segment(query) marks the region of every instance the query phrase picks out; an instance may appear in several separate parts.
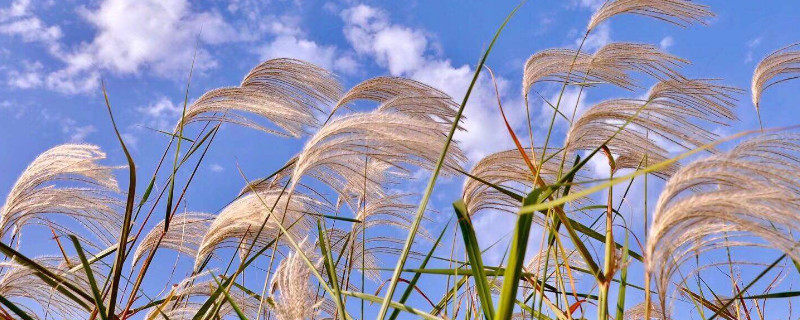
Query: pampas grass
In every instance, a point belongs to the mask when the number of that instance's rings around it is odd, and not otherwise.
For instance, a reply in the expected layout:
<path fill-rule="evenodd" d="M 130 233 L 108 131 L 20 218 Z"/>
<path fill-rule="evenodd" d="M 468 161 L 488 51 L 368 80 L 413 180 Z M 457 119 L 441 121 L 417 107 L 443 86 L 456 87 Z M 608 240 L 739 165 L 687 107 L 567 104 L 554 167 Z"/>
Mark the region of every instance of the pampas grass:
<path fill-rule="evenodd" d="M 471 130 L 462 113 L 499 31 L 477 67 L 462 104 L 428 84 L 401 77 L 380 76 L 366 80 L 345 91 L 334 72 L 297 59 L 271 59 L 258 65 L 237 85 L 211 90 L 189 102 L 170 139 L 187 140 L 188 150 L 168 144 L 164 154 L 176 152 L 172 171 L 155 173 L 142 194 L 120 195 L 114 169 L 98 146 L 78 144 L 56 146 L 32 160 L 11 189 L 0 212 L 0 319 L 282 319 L 432 319 L 680 319 L 690 314 L 705 319 L 765 319 L 774 315 L 767 305 L 791 306 L 800 258 L 796 237 L 800 234 L 800 135 L 788 129 L 762 129 L 723 138 L 720 129 L 750 115 L 736 109 L 742 90 L 716 79 L 690 78 L 691 62 L 644 43 L 611 42 L 590 53 L 582 47 L 546 49 L 530 56 L 520 72 L 525 106 L 497 99 L 499 110 L 525 109 L 533 86 L 561 85 L 557 101 L 544 101 L 554 109 L 549 128 L 535 131 L 528 111 L 528 136 L 519 135 L 509 122 L 495 124 L 515 147 L 469 160 L 454 133 Z M 193 208 L 189 188 L 222 125 L 236 125 L 279 136 L 302 139 L 302 147 L 288 159 L 268 159 L 253 174 L 237 167 L 243 187 L 221 208 Z M 645 16 L 680 26 L 702 23 L 714 15 L 706 5 L 685 0 L 607 0 L 590 19 L 585 39 L 600 24 L 622 14 Z M 756 67 L 750 90 L 758 114 L 766 88 L 797 78 L 800 59 L 796 43 L 769 55 Z M 583 110 L 562 102 L 566 89 L 578 88 L 579 95 L 605 84 L 621 89 L 622 97 L 600 101 Z M 37 225 L 54 236 L 46 240 L 58 255 L 29 258 L 28 231 Z M 439 175 L 463 187 L 453 200 L 434 186 Z M 479 224 L 509 224 L 510 234 L 484 234 Z M 571 106 L 574 111 L 562 130 L 554 123 L 559 112 Z M 416 194 L 418 178 L 429 176 L 425 191 Z M 428 202 L 454 200 L 452 208 Z M 163 220 L 151 218 L 159 210 L 167 211 Z M 130 159 L 131 181 L 135 181 L 134 161 Z M 660 194 L 652 210 L 648 198 Z M 166 180 L 170 188 L 162 190 L 157 182 Z M 168 189 L 167 208 L 161 199 Z M 223 192 L 214 185 L 200 187 Z M 186 138 L 197 129 L 197 139 Z M 129 196 L 123 212 L 122 197 Z"/>
<path fill-rule="evenodd" d="M 752 102 L 755 107 L 759 117 L 759 122 L 761 122 L 760 109 L 760 102 L 763 91 L 772 86 L 790 80 L 797 79 L 800 75 L 800 51 L 798 50 L 798 44 L 792 44 L 776 51 L 765 57 L 757 66 L 753 73 L 751 84 Z"/>

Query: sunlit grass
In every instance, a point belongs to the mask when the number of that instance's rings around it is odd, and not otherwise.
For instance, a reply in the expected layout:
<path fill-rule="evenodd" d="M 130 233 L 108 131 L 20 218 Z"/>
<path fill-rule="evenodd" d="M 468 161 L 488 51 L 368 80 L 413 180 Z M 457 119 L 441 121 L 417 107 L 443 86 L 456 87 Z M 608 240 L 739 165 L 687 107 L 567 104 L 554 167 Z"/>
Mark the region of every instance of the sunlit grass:
<path fill-rule="evenodd" d="M 96 146 L 71 144 L 54 147 L 35 159 L 16 182 L 0 212 L 0 251 L 6 258 L 0 265 L 0 317 L 27 319 L 337 319 L 386 318 L 461 319 L 665 319 L 693 314 L 705 319 L 770 319 L 767 305 L 789 303 L 800 294 L 780 284 L 798 279 L 800 251 L 794 237 L 800 232 L 800 138 L 788 128 L 759 128 L 721 138 L 714 129 L 737 120 L 734 110 L 742 90 L 707 79 L 687 79 L 682 73 L 688 61 L 647 44 L 611 43 L 591 53 L 583 52 L 583 42 L 600 23 L 622 14 L 640 15 L 680 26 L 700 24 L 714 15 L 707 6 L 684 0 L 608 0 L 592 17 L 578 49 L 548 49 L 531 55 L 523 69 L 524 107 L 529 110 L 529 91 L 552 82 L 561 87 L 555 102 L 536 97 L 551 108 L 547 130 L 534 130 L 528 113 L 527 136 L 518 134 L 508 122 L 492 71 L 485 64 L 507 25 L 524 3 L 512 9 L 500 26 L 475 67 L 473 77 L 460 104 L 434 87 L 409 79 L 381 77 L 366 80 L 345 92 L 333 73 L 303 61 L 273 58 L 252 69 L 239 86 L 211 90 L 191 103 L 188 78 L 182 115 L 172 132 L 158 131 L 169 141 L 145 189 L 137 194 L 137 166 L 118 130 L 108 93 L 103 89 L 109 117 L 127 162 L 126 191 L 120 191 L 113 167 L 99 164 L 106 156 Z M 238 125 L 275 135 L 304 139 L 304 147 L 282 167 L 259 180 L 237 167 L 243 188 L 218 214 L 192 212 L 181 207 L 189 188 L 217 187 L 191 184 L 222 125 Z M 486 71 L 496 90 L 498 110 L 514 148 L 488 155 L 468 168 L 467 158 L 455 137 L 459 130 L 470 130 L 461 119 L 472 91 Z M 790 45 L 766 57 L 754 71 L 751 93 L 757 115 L 763 90 L 800 75 L 800 52 Z M 461 198 L 452 200 L 451 220 L 433 237 L 424 225 L 439 176 L 457 177 L 465 182 Z M 55 237 L 60 256 L 31 258 L 21 252 L 21 232 L 30 224 L 44 224 Z M 579 105 L 565 105 L 563 98 L 567 89 L 579 87 L 579 95 L 597 86 L 615 86 L 631 91 L 631 98 L 605 100 L 576 115 Z M 513 213 L 513 232 L 494 243 L 478 243 L 482 236 L 473 223 L 476 215 Z M 176 261 L 166 283 L 152 283 L 153 274 L 170 268 L 156 252 L 173 251 L 193 262 L 182 278 Z M 429 180 L 417 196 L 396 191 L 415 172 L 424 172 Z M 357 99 L 378 102 L 377 109 L 359 112 L 348 108 Z M 558 140 L 557 121 L 568 122 L 565 138 Z M 504 251 L 499 263 L 489 259 L 488 250 Z M 603 172 L 591 172 L 589 162 L 601 160 Z M 648 179 L 664 180 L 660 191 L 648 186 Z M 656 82 L 643 95 L 642 78 Z M 659 194 L 658 201 L 648 209 L 648 196 Z M 643 179 L 643 192 L 630 191 Z M 676 302 L 694 309 L 675 311 Z M 631 216 L 621 213 L 624 204 L 631 207 Z M 681 149 L 678 154 L 667 152 L 667 145 Z M 753 251 L 772 253 L 751 258 Z M 64 236 L 73 246 L 62 246 Z"/>

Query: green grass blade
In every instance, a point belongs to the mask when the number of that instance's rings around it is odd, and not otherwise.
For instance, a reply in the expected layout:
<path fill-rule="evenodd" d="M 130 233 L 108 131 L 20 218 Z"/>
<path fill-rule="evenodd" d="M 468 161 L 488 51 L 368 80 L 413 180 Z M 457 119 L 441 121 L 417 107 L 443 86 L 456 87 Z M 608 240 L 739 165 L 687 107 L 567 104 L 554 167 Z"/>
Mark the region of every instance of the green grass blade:
<path fill-rule="evenodd" d="M 1 294 L 0 295 L 0 303 L 1 303 L 14 313 L 18 315 L 21 319 L 26 320 L 34 320 L 33 318 L 15 304 L 8 300 Z"/>
<path fill-rule="evenodd" d="M 620 277 L 620 285 L 618 291 L 617 306 L 617 310 L 615 319 L 624 319 L 624 313 L 626 297 L 627 277 L 628 272 L 629 250 L 629 235 L 626 231 L 624 246 L 622 250 L 622 255 L 621 259 L 623 266 L 621 270 Z"/>
<path fill-rule="evenodd" d="M 102 297 L 97 285 L 94 275 L 89 262 L 86 257 L 85 253 L 76 236 L 71 235 L 69 236 L 72 241 L 80 260 L 87 277 L 89 283 L 94 297 L 95 305 L 102 320 L 106 320 L 108 319 L 105 307 L 104 308 Z"/>
<path fill-rule="evenodd" d="M 512 318 L 519 284 L 522 274 L 524 261 L 533 218 L 533 214 L 519 214 L 518 216 L 511 243 L 510 254 L 508 258 L 508 264 L 503 277 L 503 283 L 499 300 L 499 304 L 495 318 L 498 320 L 508 320 Z M 541 195 L 540 189 L 536 189 L 524 199 L 523 205 L 531 204 L 542 200 L 538 197 Z"/>
<path fill-rule="evenodd" d="M 468 102 L 469 98 L 486 61 L 500 34 L 510 20 L 524 3 L 523 1 L 515 7 L 500 26 L 489 44 L 476 68 L 472 79 L 463 99 L 455 116 L 444 146 L 431 175 L 416 212 L 403 247 L 401 251 L 394 271 L 391 278 L 382 304 L 377 319 L 382 320 L 384 319 L 388 310 L 389 304 L 394 294 L 400 275 L 412 246 L 423 216 L 425 212 L 435 184 L 447 154 L 451 142 L 461 120 L 464 109 Z"/>
<path fill-rule="evenodd" d="M 394 301 L 390 301 L 389 306 L 394 309 L 406 312 L 424 319 L 433 320 L 443 320 L 443 319 L 430 314 L 423 311 Z M 341 291 L 341 294 L 361 299 L 372 302 L 379 303 L 385 300 L 380 297 L 376 296 L 358 292 L 346 291 Z"/>
<path fill-rule="evenodd" d="M 333 261 L 329 248 L 329 243 L 327 239 L 325 230 L 324 230 L 320 221 L 318 219 L 317 224 L 319 235 L 319 239 L 321 253 L 324 258 L 325 266 L 334 296 L 332 296 L 336 304 L 339 314 L 343 317 L 347 318 L 347 314 L 344 308 L 344 304 L 340 292 L 339 285 L 336 273 L 336 267 Z"/>
<path fill-rule="evenodd" d="M 754 295 L 746 296 L 742 297 L 742 299 L 767 299 L 786 298 L 790 298 L 800 296 L 800 291 L 785 291 L 787 292 L 782 292 L 763 294 Z"/>
<path fill-rule="evenodd" d="M 175 154 L 172 173 L 170 177 L 169 189 L 167 198 L 164 225 L 164 232 L 167 232 L 170 224 L 170 220 L 172 216 L 172 209 L 174 194 L 176 175 L 179 167 L 178 163 L 181 149 L 182 139 L 178 139 L 176 146 Z M 177 136 L 182 138 L 185 122 L 185 118 L 188 102 L 189 92 L 197 51 L 197 47 L 195 47 L 195 51 L 190 69 L 185 91 L 185 96 L 183 104 L 181 118 L 179 123 Z"/>
<path fill-rule="evenodd" d="M 491 292 L 491 287 L 489 286 L 488 279 L 483 264 L 480 249 L 474 229 L 470 218 L 467 212 L 465 204 L 461 199 L 453 203 L 453 207 L 457 215 L 458 221 L 464 241 L 465 249 L 474 273 L 473 276 L 477 292 L 485 318 L 488 320 L 492 320 L 494 316 L 494 309 Z"/>
<path fill-rule="evenodd" d="M 152 128 L 145 126 L 143 126 L 144 128 L 160 133 L 173 137 L 182 139 L 191 143 L 194 143 L 195 141 L 191 139 L 187 138 L 183 136 L 180 136 L 174 133 L 169 132 L 158 129 Z"/>
<path fill-rule="evenodd" d="M 0 242 L 0 252 L 24 266 L 33 270 L 36 276 L 55 289 L 88 310 L 92 310 L 90 306 L 94 304 L 94 299 L 88 294 L 84 292 L 81 288 L 61 277 L 10 247 L 4 243 Z M 87 300 L 91 304 L 86 304 Z"/>
<path fill-rule="evenodd" d="M 118 248 L 118 244 L 115 244 L 92 256 L 92 258 L 88 260 L 89 265 L 91 265 L 115 252 Z M 68 272 L 73 273 L 78 271 L 82 269 L 82 265 L 76 265 L 68 270 Z M 134 240 L 130 238 L 129 243 Z"/>
<path fill-rule="evenodd" d="M 127 160 L 129 171 L 129 183 L 125 211 L 122 223 L 122 228 L 119 241 L 114 265 L 112 267 L 112 277 L 109 298 L 109 313 L 114 313 L 117 297 L 122 269 L 126 257 L 125 252 L 125 247 L 128 242 L 128 237 L 130 232 L 132 213 L 135 201 L 136 187 L 136 170 L 134 161 L 129 152 L 115 122 L 106 89 L 103 83 L 102 89 L 106 105 L 112 125 L 118 140 Z"/>
<path fill-rule="evenodd" d="M 231 306 L 234 310 L 240 320 L 248 320 L 247 316 L 243 313 L 241 309 L 235 302 L 230 295 L 228 291 L 229 290 L 222 290 L 223 293 L 227 301 Z M 221 287 L 221 284 L 217 278 L 212 272 L 211 274 L 213 279 L 219 288 L 220 285 Z"/>

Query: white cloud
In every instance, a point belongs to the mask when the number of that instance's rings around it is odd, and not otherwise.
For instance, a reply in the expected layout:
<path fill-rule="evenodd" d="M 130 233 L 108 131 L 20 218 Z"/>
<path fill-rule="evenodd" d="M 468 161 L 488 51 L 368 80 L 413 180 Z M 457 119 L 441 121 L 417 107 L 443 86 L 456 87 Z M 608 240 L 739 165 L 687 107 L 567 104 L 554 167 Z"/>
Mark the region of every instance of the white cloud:
<path fill-rule="evenodd" d="M 334 65 L 336 57 L 336 48 L 333 46 L 323 46 L 319 45 L 315 42 L 289 35 L 282 35 L 277 37 L 266 45 L 262 46 L 260 50 L 262 60 L 283 57 L 289 57 L 310 62 L 327 69 L 331 69 Z"/>
<path fill-rule="evenodd" d="M 357 72 L 359 65 L 352 52 L 343 51 L 332 45 L 323 45 L 308 39 L 300 26 L 301 17 L 290 14 L 275 15 L 263 2 L 252 0 L 239 0 L 230 2 L 226 11 L 236 16 L 235 27 L 218 12 L 192 7 L 196 2 L 185 0 L 103 0 L 87 7 L 79 7 L 78 14 L 95 30 L 89 40 L 74 44 L 61 43 L 64 37 L 59 26 L 48 26 L 31 12 L 31 0 L 15 0 L 9 8 L 0 8 L 0 34 L 17 35 L 25 42 L 38 41 L 47 43 L 50 55 L 64 65 L 34 72 L 13 71 L 7 84 L 20 88 L 39 86 L 67 94 L 87 93 L 97 90 L 101 74 L 110 72 L 116 75 L 144 75 L 184 80 L 196 53 L 194 72 L 201 72 L 217 67 L 217 62 L 210 51 L 212 47 L 234 42 L 243 42 L 249 45 L 266 37 L 268 41 L 261 45 L 252 45 L 259 58 L 290 57 L 306 60 L 332 70 L 348 74 Z"/>
<path fill-rule="evenodd" d="M 127 147 L 131 148 L 133 150 L 137 150 L 138 148 L 138 144 L 139 138 L 135 135 L 131 133 L 122 133 L 121 135 Z"/>
<path fill-rule="evenodd" d="M 662 50 L 666 50 L 674 45 L 675 43 L 674 39 L 670 36 L 666 36 L 668 37 L 664 37 L 660 42 L 659 45 Z"/>
<path fill-rule="evenodd" d="M 603 47 L 611 42 L 611 29 L 607 23 L 606 24 L 602 24 L 597 27 L 589 34 L 584 43 L 583 47 L 583 51 L 593 51 Z M 583 38 L 575 39 L 576 46 L 580 44 Z"/>
<path fill-rule="evenodd" d="M 64 118 L 60 120 L 62 132 L 68 137 L 69 141 L 74 143 L 79 142 L 84 142 L 87 137 L 98 130 L 92 125 L 86 125 L 82 126 L 78 125 L 76 121 L 70 118 Z"/>
<path fill-rule="evenodd" d="M 42 42 L 55 50 L 58 41 L 62 36 L 62 30 L 57 26 L 48 26 L 33 14 L 30 0 L 14 0 L 9 7 L 0 9 L 0 34 L 19 37 L 25 42 Z"/>
<path fill-rule="evenodd" d="M 96 29 L 93 39 L 70 49 L 63 49 L 56 43 L 51 50 L 51 54 L 66 65 L 62 68 L 50 73 L 45 78 L 44 83 L 47 88 L 64 93 L 72 94 L 89 92 L 97 89 L 101 71 L 106 70 L 122 75 L 145 72 L 164 77 L 173 77 L 186 74 L 191 66 L 196 47 L 197 58 L 194 67 L 195 71 L 203 71 L 215 67 L 217 63 L 203 45 L 216 45 L 241 39 L 230 25 L 225 22 L 221 15 L 215 12 L 201 12 L 192 10 L 187 0 L 104 0 L 94 10 L 83 7 L 78 10 L 81 16 Z"/>
<path fill-rule="evenodd" d="M 121 73 L 137 73 L 142 67 L 146 67 L 161 75 L 171 75 L 176 71 L 182 72 L 190 67 L 195 46 L 195 41 L 208 44 L 217 44 L 237 40 L 236 31 L 216 12 L 193 12 L 187 0 L 106 0 L 94 11 L 84 10 L 83 16 L 97 28 L 97 34 L 92 42 L 79 50 L 77 54 L 90 54 L 100 66 Z M 205 50 L 199 48 L 196 69 L 202 70 L 214 67 L 216 63 Z"/>
<path fill-rule="evenodd" d="M 179 121 L 183 111 L 182 105 L 175 105 L 172 101 L 165 97 L 161 97 L 154 103 L 144 107 L 138 108 L 137 110 L 144 115 L 144 124 L 153 128 L 156 129 L 168 131 L 172 131 L 175 125 Z"/>
<path fill-rule="evenodd" d="M 272 22 L 262 25 L 261 29 L 274 36 L 272 40 L 257 48 L 257 52 L 262 60 L 285 57 L 303 60 L 327 69 L 348 74 L 354 74 L 358 68 L 358 62 L 351 57 L 351 53 L 345 52 L 332 45 L 323 45 L 309 39 L 300 26 L 300 19 L 290 14 L 286 14 L 271 18 Z"/>
<path fill-rule="evenodd" d="M 42 71 L 43 65 L 39 62 L 22 61 L 22 71 L 16 70 L 12 70 L 7 73 L 7 84 L 12 87 L 22 89 L 29 89 L 39 87 L 44 83 Z"/>
<path fill-rule="evenodd" d="M 746 42 L 746 45 L 748 50 L 746 54 L 745 61 L 743 62 L 748 63 L 749 63 L 753 61 L 754 60 L 753 55 L 753 50 L 760 45 L 761 41 L 762 41 L 763 37 L 757 37 Z"/>
<path fill-rule="evenodd" d="M 574 0 L 579 7 L 587 8 L 592 10 L 596 10 L 600 8 L 607 0 Z"/>
<path fill-rule="evenodd" d="M 450 60 L 441 58 L 429 53 L 436 44 L 430 41 L 425 31 L 391 23 L 386 12 L 379 9 L 362 4 L 343 10 L 340 14 L 345 23 L 344 34 L 350 44 L 359 55 L 372 57 L 379 66 L 387 68 L 392 75 L 408 77 L 430 85 L 443 91 L 459 102 L 464 95 L 475 71 L 468 65 L 454 66 Z M 487 154 L 512 147 L 513 143 L 509 137 L 497 107 L 494 89 L 487 75 L 483 73 L 472 92 L 464 113 L 467 132 L 458 132 L 455 137 L 466 152 L 471 162 L 475 162 Z M 502 78 L 498 78 L 498 85 L 511 126 L 519 126 L 524 115 L 524 109 L 519 101 L 513 101 L 507 98 L 508 82 Z"/>
<path fill-rule="evenodd" d="M 333 68 L 338 71 L 348 74 L 355 74 L 360 66 L 358 62 L 352 56 L 344 55 L 339 57 L 334 61 Z"/>
<path fill-rule="evenodd" d="M 428 43 L 425 33 L 420 30 L 389 24 L 387 15 L 382 11 L 362 4 L 352 8 L 344 10 L 341 14 L 347 25 L 344 32 L 348 41 L 359 54 L 368 54 L 374 57 L 379 65 L 388 68 L 391 74 L 398 75 L 418 69 L 423 65 L 426 59 L 424 55 Z"/>
<path fill-rule="evenodd" d="M 220 165 L 216 163 L 212 163 L 214 164 L 209 165 L 209 170 L 215 173 L 219 173 L 224 171 L 226 169 Z"/>
<path fill-rule="evenodd" d="M 587 96 L 586 90 L 581 91 L 578 87 L 567 87 L 564 91 L 559 104 L 559 112 L 563 115 L 556 115 L 555 125 L 559 127 L 568 124 L 564 118 L 573 119 L 573 111 L 575 111 L 575 115 L 574 119 L 577 119 L 587 108 L 586 102 Z M 537 122 L 541 128 L 547 129 L 552 119 L 554 108 L 547 104 L 557 105 L 560 91 L 555 92 L 549 97 L 547 102 L 541 101 L 541 98 L 537 95 L 530 95 L 531 102 L 536 101 L 540 101 L 540 114 Z M 578 100 L 580 95 L 580 102 Z"/>

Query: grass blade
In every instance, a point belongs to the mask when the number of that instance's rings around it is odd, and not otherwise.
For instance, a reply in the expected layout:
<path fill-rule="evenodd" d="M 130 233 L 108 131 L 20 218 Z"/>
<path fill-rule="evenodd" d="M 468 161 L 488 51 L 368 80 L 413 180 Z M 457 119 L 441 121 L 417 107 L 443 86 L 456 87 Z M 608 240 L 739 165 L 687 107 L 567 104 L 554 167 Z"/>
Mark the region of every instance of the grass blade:
<path fill-rule="evenodd" d="M 4 243 L 0 242 L 0 252 L 11 258 L 20 264 L 28 268 L 32 269 L 39 278 L 58 291 L 88 310 L 92 308 L 85 302 L 88 301 L 94 305 L 94 299 L 88 294 L 84 292 L 81 288 L 61 277 L 27 257 L 23 255 Z"/>
<path fill-rule="evenodd" d="M 15 304 L 5 298 L 4 296 L 0 294 L 0 303 L 1 303 L 14 313 L 18 315 L 21 319 L 26 320 L 34 320 L 33 318 Z"/>
<path fill-rule="evenodd" d="M 228 291 L 229 290 L 222 290 L 223 293 L 227 301 L 231 306 L 234 310 L 240 320 L 248 320 L 247 316 L 243 313 L 241 309 L 235 302 L 230 295 Z M 212 273 L 212 277 L 218 286 L 221 286 L 221 284 L 215 275 Z"/>
<path fill-rule="evenodd" d="M 508 258 L 508 264 L 503 277 L 503 283 L 499 300 L 499 304 L 495 318 L 499 320 L 508 320 L 512 318 L 520 279 L 521 279 L 524 261 L 533 218 L 533 214 L 519 214 L 518 216 L 511 244 L 510 254 Z M 536 189 L 523 200 L 523 205 L 529 204 L 541 201 L 539 197 L 541 194 L 540 189 Z"/>
<path fill-rule="evenodd" d="M 105 307 L 104 308 L 102 297 L 99 289 L 95 280 L 93 272 L 90 265 L 80 244 L 76 236 L 72 235 L 69 236 L 72 241 L 80 260 L 87 277 L 87 279 L 91 287 L 95 302 L 95 305 L 102 320 L 106 320 L 108 319 Z"/>
<path fill-rule="evenodd" d="M 474 229 L 470 218 L 466 210 L 466 206 L 462 200 L 458 200 L 452 204 L 457 215 L 458 221 L 464 241 L 465 249 L 469 259 L 470 264 L 474 273 L 473 277 L 478 295 L 484 315 L 487 320 L 492 320 L 494 316 L 494 310 L 491 291 L 483 265 L 480 249 Z"/>
<path fill-rule="evenodd" d="M 621 259 L 622 263 L 622 267 L 620 275 L 620 285 L 618 291 L 617 306 L 617 310 L 615 319 L 624 319 L 624 313 L 626 297 L 627 277 L 628 272 L 629 252 L 629 235 L 626 231 L 624 246 L 622 250 L 622 254 Z"/>
<path fill-rule="evenodd" d="M 329 248 L 329 244 L 327 239 L 325 230 L 324 230 L 320 221 L 318 219 L 317 224 L 319 235 L 320 249 L 325 261 L 325 266 L 334 296 L 333 297 L 340 315 L 347 318 L 347 314 L 344 307 L 339 288 L 336 272 L 336 267 L 333 261 Z"/>
<path fill-rule="evenodd" d="M 403 304 L 394 301 L 390 301 L 389 306 L 397 310 L 403 311 L 420 317 L 424 319 L 433 320 L 444 320 L 425 312 Z M 341 291 L 341 294 L 377 303 L 385 300 L 380 297 L 376 296 L 358 292 L 345 291 Z"/>
<path fill-rule="evenodd" d="M 128 237 L 130 232 L 132 213 L 135 201 L 136 185 L 136 170 L 134 161 L 129 152 L 115 122 L 107 93 L 103 82 L 102 89 L 106 105 L 113 128 L 128 163 L 129 173 L 129 183 L 125 211 L 122 223 L 122 228 L 119 241 L 114 265 L 112 267 L 112 280 L 110 288 L 109 301 L 109 314 L 113 314 L 115 311 L 117 297 L 122 269 L 126 257 L 125 252 L 125 247 L 128 242 Z"/>
<path fill-rule="evenodd" d="M 496 32 L 475 69 L 473 77 L 453 121 L 444 146 L 431 175 L 416 212 L 402 250 L 400 254 L 377 318 L 379 320 L 383 320 L 388 310 L 389 303 L 392 299 L 401 271 L 404 266 L 428 203 L 440 171 L 444 163 L 448 150 L 463 114 L 464 109 L 467 104 L 472 91 L 480 73 L 489 55 L 501 32 L 510 20 L 524 3 L 522 0 L 512 11 L 506 18 Z"/>

